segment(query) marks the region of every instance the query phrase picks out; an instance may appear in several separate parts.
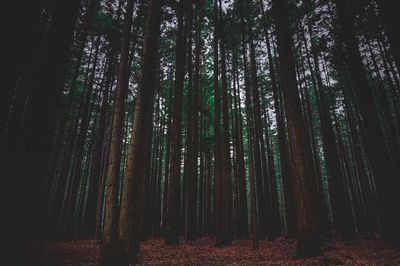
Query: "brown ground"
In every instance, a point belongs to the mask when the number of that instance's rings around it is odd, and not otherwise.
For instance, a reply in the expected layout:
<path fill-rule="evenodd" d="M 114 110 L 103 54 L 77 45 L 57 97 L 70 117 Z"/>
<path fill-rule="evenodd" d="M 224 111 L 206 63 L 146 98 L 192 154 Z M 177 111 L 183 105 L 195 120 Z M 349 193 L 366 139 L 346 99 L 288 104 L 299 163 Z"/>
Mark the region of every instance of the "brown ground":
<path fill-rule="evenodd" d="M 281 238 L 272 242 L 260 241 L 260 249 L 256 251 L 251 250 L 251 241 L 234 241 L 232 245 L 220 248 L 213 247 L 214 239 L 204 238 L 191 243 L 182 241 L 179 246 L 167 247 L 162 240 L 150 240 L 141 244 L 140 265 L 303 265 L 365 265 L 388 266 L 400 265 L 400 250 L 380 240 L 375 241 L 357 240 L 347 243 L 339 241 L 334 241 L 324 247 L 324 255 L 307 259 L 292 259 L 291 255 L 295 245 L 295 240 L 286 240 Z M 96 265 L 98 250 L 97 242 L 93 240 L 72 240 L 68 241 L 47 242 L 43 245 L 33 244 L 30 250 L 32 261 L 37 261 L 31 265 Z"/>

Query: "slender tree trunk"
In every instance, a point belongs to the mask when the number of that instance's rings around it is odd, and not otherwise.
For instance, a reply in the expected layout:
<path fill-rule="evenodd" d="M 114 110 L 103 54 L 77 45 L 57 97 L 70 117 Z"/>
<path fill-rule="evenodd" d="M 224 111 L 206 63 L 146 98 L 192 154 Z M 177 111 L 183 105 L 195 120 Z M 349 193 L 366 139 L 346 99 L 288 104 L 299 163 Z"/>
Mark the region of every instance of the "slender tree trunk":
<path fill-rule="evenodd" d="M 198 105 L 196 96 L 198 88 L 198 80 L 194 82 L 197 84 L 194 86 L 193 77 L 193 64 L 192 62 L 193 58 L 192 45 L 193 41 L 192 36 L 193 22 L 193 8 L 190 8 L 188 12 L 188 54 L 187 58 L 188 76 L 188 101 L 189 105 L 187 119 L 187 163 L 186 185 L 186 189 L 185 214 L 186 214 L 185 221 L 185 236 L 186 240 L 195 240 L 197 231 L 197 176 L 197 164 L 198 160 L 197 145 L 197 110 Z M 196 65 L 199 59 L 199 58 L 197 54 L 195 55 Z M 195 24 L 197 24 L 197 17 Z"/>
<path fill-rule="evenodd" d="M 217 0 L 214 0 L 214 23 L 213 50 L 213 76 L 214 84 L 213 82 L 214 90 L 214 136 L 215 134 L 214 143 L 214 162 L 214 171 L 215 169 L 214 182 L 215 185 L 214 190 L 214 199 L 215 203 L 214 208 L 215 220 L 216 246 L 222 246 L 224 241 L 223 234 L 223 219 L 222 215 L 223 201 L 223 190 L 222 185 L 223 181 L 223 174 L 222 170 L 223 164 L 222 160 L 221 127 L 220 123 L 221 109 L 221 105 L 219 83 L 218 77 L 219 77 L 218 51 L 219 29 L 218 20 L 219 22 L 218 9 L 218 5 Z"/>
<path fill-rule="evenodd" d="M 163 198 L 163 204 L 162 225 L 162 232 L 166 232 L 167 220 L 168 207 L 169 189 L 168 191 L 169 185 L 169 171 L 170 149 L 170 141 L 172 114 L 172 89 L 169 90 L 168 111 L 167 133 L 166 136 L 167 139 L 166 144 L 165 167 L 164 168 L 164 177 Z M 172 78 L 172 73 L 170 78 L 171 80 Z"/>
<path fill-rule="evenodd" d="M 181 226 L 180 215 L 181 197 L 180 188 L 181 166 L 181 150 L 182 138 L 181 134 L 182 122 L 182 102 L 185 70 L 187 31 L 187 24 L 184 26 L 184 19 L 186 16 L 187 6 L 191 6 L 191 2 L 189 5 L 186 1 L 181 0 L 178 5 L 177 15 L 178 25 L 178 29 L 176 39 L 176 68 L 173 94 L 172 117 L 170 148 L 170 164 L 168 205 L 167 220 L 167 233 L 165 242 L 167 245 L 179 243 L 179 235 Z"/>
<path fill-rule="evenodd" d="M 232 210 L 231 171 L 230 148 L 230 142 L 228 108 L 228 87 L 227 78 L 226 59 L 225 40 L 224 17 L 222 9 L 221 0 L 219 0 L 219 34 L 220 44 L 219 44 L 221 55 L 221 81 L 222 115 L 223 132 L 222 137 L 222 165 L 223 163 L 222 172 L 223 175 L 222 180 L 223 189 L 222 187 L 222 202 L 223 208 L 218 211 L 223 211 L 222 216 L 223 244 L 229 244 L 232 240 Z"/>
<path fill-rule="evenodd" d="M 114 74 L 115 62 L 115 51 L 113 48 L 109 53 L 109 66 L 106 74 L 106 80 L 104 86 L 104 92 L 103 90 L 100 111 L 100 116 L 96 136 L 94 152 L 91 164 L 91 173 L 89 190 L 88 195 L 87 227 L 87 235 L 96 237 L 95 232 L 97 216 L 96 211 L 98 204 L 102 199 L 102 192 L 100 189 L 103 177 L 102 172 L 102 165 L 105 160 L 103 151 L 105 146 L 106 141 L 107 119 L 107 114 L 109 103 L 109 94 L 111 89 L 111 85 Z"/>
<path fill-rule="evenodd" d="M 246 114 L 247 132 L 249 164 L 250 193 L 250 219 L 251 229 L 252 247 L 255 251 L 259 247 L 258 240 L 258 230 L 257 207 L 257 202 L 255 172 L 255 168 L 253 144 L 254 140 L 253 118 L 251 104 L 251 100 L 250 85 L 247 62 L 247 50 L 246 48 L 244 28 L 242 28 L 241 35 L 244 72 L 245 102 Z M 243 14 L 241 14 L 241 22 L 244 27 L 244 21 Z"/>
<path fill-rule="evenodd" d="M 237 167 L 237 180 L 236 181 L 238 185 L 238 199 L 239 223 L 238 238 L 242 238 L 246 239 L 249 237 L 248 226 L 248 209 L 247 204 L 246 181 L 246 176 L 244 156 L 243 133 L 242 117 L 241 108 L 240 104 L 241 104 L 239 88 L 239 75 L 237 54 L 234 52 L 233 58 L 234 64 L 233 70 L 234 84 L 234 96 L 235 130 L 236 155 Z"/>

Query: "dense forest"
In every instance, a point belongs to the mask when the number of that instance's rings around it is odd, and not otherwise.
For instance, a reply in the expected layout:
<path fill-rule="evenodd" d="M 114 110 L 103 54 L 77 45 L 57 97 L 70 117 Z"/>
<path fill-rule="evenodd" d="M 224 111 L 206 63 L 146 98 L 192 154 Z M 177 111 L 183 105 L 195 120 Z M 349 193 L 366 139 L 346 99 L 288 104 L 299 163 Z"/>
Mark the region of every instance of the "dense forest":
<path fill-rule="evenodd" d="M 13 235 L 20 244 L 72 239 L 95 239 L 98 265 L 127 265 L 141 262 L 141 244 L 162 239 L 162 246 L 191 245 L 204 238 L 211 239 L 208 244 L 218 250 L 238 242 L 249 243 L 243 250 L 258 250 L 264 241 L 272 245 L 277 241 L 295 241 L 293 259 L 320 256 L 332 241 L 382 241 L 397 248 L 400 244 L 400 36 L 395 21 L 399 22 L 395 1 L 384 0 L 77 0 L 37 0 L 28 2 L 15 14 L 13 28 L 8 35 L 10 60 L 6 59 L 7 71 L 0 94 L 0 164 L 2 177 L 12 183 L 6 188 L 14 191 L 15 204 L 6 210 L 9 223 L 18 228 Z M 197 264 L 210 264 L 200 260 Z"/>

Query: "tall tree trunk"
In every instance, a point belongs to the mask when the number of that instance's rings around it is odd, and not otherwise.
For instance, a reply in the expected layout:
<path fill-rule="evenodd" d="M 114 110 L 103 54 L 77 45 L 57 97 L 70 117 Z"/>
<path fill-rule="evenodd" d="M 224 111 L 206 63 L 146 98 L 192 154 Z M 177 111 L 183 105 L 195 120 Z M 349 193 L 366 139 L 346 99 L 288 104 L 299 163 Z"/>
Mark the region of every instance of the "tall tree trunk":
<path fill-rule="evenodd" d="M 223 219 L 222 215 L 223 201 L 222 185 L 223 175 L 222 169 L 223 165 L 222 160 L 221 127 L 220 123 L 221 109 L 221 105 L 219 83 L 219 74 L 218 53 L 219 27 L 218 23 L 219 19 L 218 12 L 218 5 L 217 0 L 214 0 L 214 14 L 213 21 L 214 25 L 213 44 L 213 69 L 214 103 L 214 113 L 215 111 L 214 120 L 214 161 L 215 159 L 214 168 L 215 172 L 214 179 L 214 185 L 215 183 L 214 192 L 214 199 L 215 203 L 214 208 L 215 220 L 216 246 L 220 246 L 223 245 Z"/>
<path fill-rule="evenodd" d="M 254 156 L 254 126 L 252 110 L 251 105 L 251 100 L 250 83 L 248 71 L 247 61 L 247 49 L 245 41 L 244 21 L 243 14 L 241 14 L 241 21 L 242 25 L 241 32 L 242 50 L 244 70 L 244 77 L 245 99 L 246 118 L 248 154 L 249 160 L 249 168 L 250 190 L 250 219 L 251 229 L 252 247 L 255 251 L 259 247 L 258 240 L 258 230 L 257 207 L 256 182 L 255 177 L 256 179 Z"/>
<path fill-rule="evenodd" d="M 304 121 L 306 128 L 307 134 L 310 140 L 313 162 L 312 166 L 313 166 L 314 179 L 317 187 L 317 193 L 318 199 L 317 203 L 320 226 L 319 227 L 322 234 L 327 237 L 330 237 L 330 231 L 326 197 L 324 193 L 324 186 L 322 181 L 322 177 L 321 162 L 319 148 L 319 137 L 316 133 L 315 126 L 314 111 L 312 107 L 312 95 L 309 90 L 311 90 L 307 82 L 306 74 L 306 70 L 303 64 L 299 64 L 298 70 L 297 72 L 299 80 L 304 79 L 304 87 L 300 82 L 299 84 L 300 94 L 302 98 L 302 105 L 304 106 L 303 115 Z M 306 58 L 309 68 L 311 78 L 311 82 L 315 89 L 316 85 L 314 73 L 308 51 L 308 47 L 306 45 Z M 317 104 L 318 105 L 319 100 L 317 96 Z"/>
<path fill-rule="evenodd" d="M 239 218 L 238 225 L 239 229 L 237 233 L 238 238 L 242 238 L 246 239 L 249 237 L 248 226 L 248 209 L 247 204 L 246 181 L 246 174 L 244 156 L 243 133 L 242 117 L 241 108 L 241 104 L 239 86 L 239 73 L 238 64 L 237 53 L 234 52 L 233 59 L 233 67 L 234 89 L 234 104 L 235 126 L 235 135 L 237 170 L 237 180 L 236 180 L 238 188 L 238 206 Z"/>
<path fill-rule="evenodd" d="M 97 217 L 97 213 L 96 209 L 98 205 L 98 202 L 102 200 L 102 192 L 100 189 L 103 178 L 102 171 L 102 166 L 105 160 L 103 151 L 105 146 L 107 125 L 107 114 L 109 107 L 109 94 L 111 89 L 111 85 L 114 74 L 115 62 L 115 49 L 112 49 L 109 53 L 109 66 L 107 72 L 105 73 L 106 79 L 104 86 L 104 90 L 102 94 L 102 99 L 100 109 L 100 116 L 96 136 L 94 152 L 91 164 L 91 173 L 89 190 L 88 194 L 87 221 L 87 235 L 89 236 L 96 237 L 95 232 Z"/>
<path fill-rule="evenodd" d="M 271 233 L 270 220 L 271 213 L 270 204 L 271 202 L 266 199 L 270 199 L 268 182 L 270 178 L 268 169 L 267 154 L 265 147 L 264 137 L 262 131 L 260 95 L 258 83 L 255 49 L 253 38 L 251 17 L 248 18 L 249 30 L 250 62 L 251 85 L 254 110 L 254 148 L 256 171 L 257 195 L 257 204 L 259 208 L 258 214 L 259 224 L 259 234 L 260 238 L 265 239 L 266 235 Z"/>
<path fill-rule="evenodd" d="M 195 25 L 196 29 L 195 41 L 196 45 L 195 52 L 195 62 L 194 85 L 194 108 L 193 115 L 194 113 L 193 121 L 195 133 L 194 136 L 194 140 L 196 147 L 195 151 L 197 152 L 200 157 L 200 164 L 199 183 L 198 200 L 199 204 L 198 208 L 197 225 L 197 234 L 201 237 L 204 232 L 204 190 L 204 175 L 205 171 L 204 162 L 204 149 L 202 143 L 203 139 L 203 135 L 204 121 L 202 117 L 199 117 L 199 113 L 202 109 L 202 105 L 203 99 L 201 82 L 202 66 L 202 52 L 204 44 L 202 39 L 204 18 L 204 5 L 201 3 L 196 5 L 196 21 Z"/>
<path fill-rule="evenodd" d="M 178 25 L 176 40 L 176 67 L 173 96 L 172 117 L 170 150 L 170 164 L 168 205 L 167 220 L 167 227 L 166 244 L 177 244 L 179 241 L 179 236 L 181 225 L 180 216 L 181 196 L 180 189 L 181 167 L 181 150 L 182 138 L 181 134 L 182 122 L 182 104 L 183 90 L 185 71 L 187 32 L 187 24 L 184 26 L 184 20 L 188 5 L 191 9 L 191 2 L 190 4 L 183 0 L 181 0 L 178 5 L 177 15 Z"/>
<path fill-rule="evenodd" d="M 232 198 L 231 171 L 229 126 L 228 107 L 228 85 L 227 80 L 226 59 L 225 40 L 224 17 L 222 9 L 221 0 L 219 0 L 219 32 L 221 59 L 221 85 L 222 107 L 222 122 L 223 126 L 222 143 L 222 175 L 223 173 L 222 182 L 223 187 L 222 190 L 222 209 L 216 211 L 222 211 L 222 216 L 223 244 L 229 244 L 232 240 Z"/>
<path fill-rule="evenodd" d="M 150 159 L 151 136 L 153 105 L 153 101 L 157 76 L 156 71 L 158 69 L 160 29 L 161 19 L 161 2 L 156 0 L 150 0 L 145 27 L 146 31 L 141 71 L 140 76 L 141 79 L 136 98 L 135 110 L 133 117 L 132 136 L 128 154 L 127 169 L 124 176 L 124 181 L 122 195 L 121 208 L 119 220 L 119 264 L 126 265 L 137 261 L 137 255 L 139 251 L 140 229 L 140 225 L 144 193 L 143 195 L 144 184 Z"/>
<path fill-rule="evenodd" d="M 308 143 L 306 130 L 303 119 L 301 115 L 301 108 L 296 79 L 293 51 L 291 46 L 292 42 L 289 31 L 288 14 L 285 0 L 273 0 L 273 14 L 275 19 L 277 34 L 277 40 L 279 56 L 282 90 L 285 103 L 287 124 L 291 157 L 290 165 L 293 178 L 292 183 L 296 207 L 297 229 L 297 256 L 300 257 L 312 256 L 320 253 L 320 245 L 317 208 L 316 203 L 316 187 L 312 172 L 310 143 Z"/>
<path fill-rule="evenodd" d="M 162 223 L 162 232 L 166 232 L 167 220 L 168 207 L 169 189 L 169 171 L 170 149 L 170 141 L 172 114 L 172 95 L 173 97 L 172 89 L 168 87 L 169 91 L 169 98 L 167 103 L 168 105 L 168 116 L 166 140 L 166 153 L 165 157 L 164 176 L 163 198 L 163 202 Z M 169 77 L 170 81 L 172 78 L 172 72 Z"/>
<path fill-rule="evenodd" d="M 277 126 L 281 172 L 281 176 L 283 188 L 286 229 L 285 237 L 290 238 L 294 238 L 296 234 L 294 206 L 291 184 L 292 177 L 290 172 L 289 157 L 287 143 L 285 123 L 283 108 L 284 104 L 282 100 L 280 89 L 277 80 L 277 74 L 275 71 L 275 67 L 272 56 L 271 42 L 270 41 L 267 24 L 267 19 L 264 10 L 263 0 L 260 0 L 260 4 L 263 17 L 265 35 L 267 47 L 267 51 L 269 68 L 275 109 L 276 114 Z"/>
<path fill-rule="evenodd" d="M 192 64 L 193 56 L 192 47 L 193 39 L 192 41 L 193 17 L 193 8 L 188 9 L 188 54 L 187 58 L 188 76 L 188 103 L 189 108 L 187 118 L 187 163 L 188 167 L 186 176 L 186 199 L 184 207 L 185 207 L 185 236 L 186 240 L 195 240 L 197 231 L 197 171 L 198 165 L 197 140 L 196 136 L 198 135 L 197 122 L 197 113 L 198 115 L 197 107 L 198 105 L 196 96 L 198 89 L 198 77 L 195 77 L 195 82 L 193 82 L 193 62 Z M 196 69 L 199 60 L 199 56 L 196 51 L 195 59 L 196 61 Z M 197 17 L 195 23 L 197 27 Z"/>
<path fill-rule="evenodd" d="M 101 265 L 109 265 L 117 263 L 117 220 L 118 216 L 117 205 L 118 180 L 120 168 L 121 152 L 120 144 L 123 137 L 123 132 L 122 132 L 125 109 L 125 100 L 128 88 L 128 66 L 130 43 L 130 36 L 132 21 L 134 2 L 134 0 L 129 0 L 127 3 L 126 12 L 124 20 L 122 41 L 121 46 L 120 58 L 116 91 L 116 96 L 114 105 L 112 126 L 110 150 L 106 180 L 106 187 L 105 204 L 104 217 L 103 236 L 100 248 L 99 263 Z"/>

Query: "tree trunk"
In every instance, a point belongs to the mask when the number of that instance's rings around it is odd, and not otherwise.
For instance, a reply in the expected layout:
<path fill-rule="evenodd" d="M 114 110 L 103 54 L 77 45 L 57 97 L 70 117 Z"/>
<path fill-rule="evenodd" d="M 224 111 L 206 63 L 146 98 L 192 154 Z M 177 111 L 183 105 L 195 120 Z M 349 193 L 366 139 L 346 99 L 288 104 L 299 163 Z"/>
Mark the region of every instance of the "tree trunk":
<path fill-rule="evenodd" d="M 125 109 L 125 100 L 128 88 L 128 66 L 130 43 L 130 36 L 132 21 L 134 2 L 134 0 L 129 0 L 127 3 L 126 12 L 124 20 L 123 33 L 121 45 L 120 60 L 119 64 L 115 103 L 114 105 L 112 126 L 110 150 L 106 180 L 106 187 L 103 234 L 102 242 L 100 247 L 99 264 L 102 265 L 106 265 L 115 264 L 117 261 L 117 216 L 118 218 L 117 203 L 118 181 L 120 167 L 121 151 L 120 144 L 123 137 L 123 132 L 122 132 Z"/>
<path fill-rule="evenodd" d="M 244 28 L 242 28 L 241 34 L 242 48 L 244 71 L 244 78 L 245 98 L 247 137 L 248 144 L 249 168 L 250 190 L 250 219 L 251 229 L 252 247 L 255 251 L 259 247 L 258 240 L 258 234 L 257 203 L 256 186 L 255 173 L 254 150 L 254 125 L 251 104 L 251 99 L 250 84 L 248 72 L 247 59 L 247 49 L 245 41 L 245 37 Z M 244 27 L 244 21 L 243 14 L 241 14 L 241 22 Z"/>
<path fill-rule="evenodd" d="M 232 240 L 232 198 L 231 171 L 230 148 L 228 105 L 228 89 L 227 78 L 226 61 L 225 40 L 224 17 L 222 9 L 221 0 L 219 0 L 219 34 L 220 44 L 219 44 L 221 55 L 221 81 L 222 115 L 223 132 L 222 137 L 223 138 L 222 143 L 222 183 L 222 204 L 223 208 L 220 210 L 215 210 L 222 212 L 222 226 L 223 244 L 229 244 Z"/>
<path fill-rule="evenodd" d="M 170 149 L 170 140 L 172 115 L 172 89 L 169 88 L 168 111 L 167 133 L 166 136 L 167 140 L 166 141 L 166 153 L 165 158 L 164 177 L 163 198 L 163 202 L 162 223 L 162 230 L 163 234 L 166 230 L 167 224 L 168 203 L 169 193 L 168 187 L 169 189 L 169 171 Z M 171 73 L 169 78 L 170 80 L 172 79 L 172 75 Z"/>
<path fill-rule="evenodd" d="M 186 199 L 184 207 L 185 207 L 185 239 L 190 241 L 196 239 L 197 227 L 197 164 L 198 160 L 197 145 L 197 125 L 198 115 L 197 107 L 198 105 L 196 96 L 198 89 L 198 79 L 195 81 L 196 85 L 193 84 L 193 58 L 192 45 L 193 41 L 192 36 L 193 22 L 193 8 L 189 8 L 188 15 L 188 48 L 187 50 L 188 54 L 187 58 L 188 76 L 188 103 L 187 128 L 187 164 L 186 185 Z M 197 64 L 199 57 L 196 52 L 195 59 Z"/>
<path fill-rule="evenodd" d="M 279 149 L 281 168 L 281 176 L 283 189 L 286 229 L 285 236 L 288 238 L 294 238 L 296 234 L 295 221 L 294 205 L 291 184 L 292 179 L 290 170 L 288 149 L 287 144 L 286 132 L 284 114 L 284 104 L 282 100 L 280 89 L 277 80 L 277 73 L 275 73 L 275 68 L 272 56 L 271 45 L 267 25 L 267 19 L 264 10 L 263 1 L 260 0 L 260 4 L 263 16 L 265 36 L 266 39 L 268 59 L 270 75 L 272 86 L 274 103 L 276 115 Z"/>
<path fill-rule="evenodd" d="M 223 189 L 222 185 L 223 181 L 223 174 L 222 170 L 223 164 L 222 159 L 221 128 L 220 121 L 221 109 L 221 105 L 219 83 L 218 76 L 219 78 L 218 50 L 219 32 L 219 28 L 218 21 L 219 21 L 217 0 L 214 0 L 214 18 L 213 16 L 214 24 L 213 49 L 213 76 L 214 84 L 213 82 L 214 90 L 214 113 L 215 111 L 214 120 L 214 154 L 215 158 L 214 169 L 215 170 L 214 181 L 215 185 L 214 190 L 214 199 L 215 203 L 214 208 L 215 220 L 216 246 L 222 246 L 224 241 L 223 236 L 223 219 L 222 215 L 223 201 Z"/>
<path fill-rule="evenodd" d="M 140 77 L 141 79 L 136 98 L 135 110 L 134 111 L 131 142 L 129 146 L 127 168 L 124 176 L 124 180 L 119 221 L 119 241 L 118 245 L 119 253 L 119 263 L 124 266 L 137 261 L 137 255 L 139 251 L 140 229 L 140 225 L 144 193 L 143 195 L 144 184 L 150 159 L 153 104 L 153 100 L 157 76 L 156 71 L 158 68 L 161 13 L 161 1 L 151 0 L 149 4 L 145 28 L 146 32 L 145 38 L 141 72 Z"/>
<path fill-rule="evenodd" d="M 233 58 L 234 64 L 233 70 L 234 84 L 234 103 L 235 125 L 235 136 L 236 152 L 237 174 L 238 198 L 239 203 L 238 204 L 239 218 L 238 225 L 239 229 L 237 233 L 238 238 L 248 239 L 249 235 L 248 228 L 248 209 L 247 204 L 246 181 L 246 174 L 244 156 L 243 133 L 242 116 L 240 95 L 239 86 L 239 74 L 237 54 L 234 52 Z"/>
<path fill-rule="evenodd" d="M 290 37 L 288 18 L 285 0 L 273 0 L 273 13 L 276 25 L 278 49 L 279 55 L 282 90 L 285 103 L 287 124 L 291 157 L 290 165 L 293 178 L 292 183 L 296 207 L 297 229 L 297 256 L 302 257 L 313 256 L 321 252 L 320 245 L 317 208 L 316 203 L 316 187 L 312 172 L 310 143 L 308 141 L 306 130 L 303 119 L 301 115 L 301 107 L 297 85 L 293 53 L 291 45 L 292 41 Z"/>
<path fill-rule="evenodd" d="M 184 26 L 184 20 L 188 5 L 191 9 L 191 2 L 189 5 L 185 0 L 181 0 L 178 5 L 177 15 L 178 25 L 176 40 L 176 67 L 173 96 L 172 117 L 170 148 L 170 163 L 168 206 L 167 219 L 166 238 L 165 242 L 167 245 L 179 243 L 179 236 L 181 225 L 180 213 L 181 199 L 180 187 L 181 169 L 181 150 L 182 138 L 181 134 L 182 122 L 182 104 L 183 90 L 185 71 L 187 32 L 187 24 Z"/>
<path fill-rule="evenodd" d="M 102 165 L 104 164 L 105 160 L 103 151 L 105 146 L 106 141 L 107 119 L 107 114 L 109 103 L 109 94 L 111 89 L 111 85 L 114 74 L 115 62 L 115 51 L 113 48 L 109 53 L 109 66 L 106 74 L 106 80 L 104 86 L 104 90 L 102 94 L 102 99 L 100 109 L 100 116 L 96 136 L 94 152 L 91 164 L 91 179 L 89 188 L 88 197 L 87 228 L 87 235 L 96 238 L 95 232 L 97 216 L 97 212 L 96 209 L 99 203 L 102 199 L 102 191 L 99 189 L 103 180 L 102 169 Z"/>

